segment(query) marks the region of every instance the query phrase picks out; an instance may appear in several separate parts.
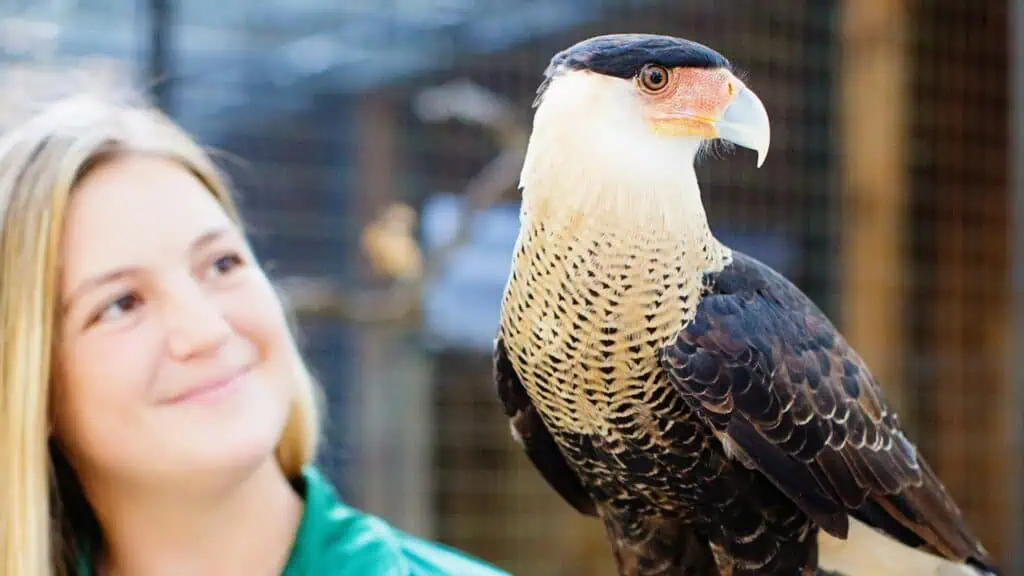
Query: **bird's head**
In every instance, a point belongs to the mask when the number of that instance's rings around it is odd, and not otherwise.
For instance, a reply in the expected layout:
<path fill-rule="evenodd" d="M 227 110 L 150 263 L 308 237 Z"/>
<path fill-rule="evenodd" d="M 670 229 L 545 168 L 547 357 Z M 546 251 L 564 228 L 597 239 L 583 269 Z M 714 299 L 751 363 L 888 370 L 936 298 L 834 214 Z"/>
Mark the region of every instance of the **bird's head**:
<path fill-rule="evenodd" d="M 589 38 L 561 51 L 551 59 L 535 101 L 536 112 L 523 174 L 525 192 L 533 181 L 551 185 L 553 178 L 579 176 L 588 180 L 572 184 L 590 190 L 603 186 L 644 190 L 675 177 L 697 187 L 692 168 L 699 152 L 710 142 L 720 139 L 756 151 L 758 167 L 763 163 L 771 141 L 768 115 L 758 96 L 737 77 L 729 60 L 710 48 L 688 40 L 668 36 L 641 34 L 615 34 Z M 688 162 L 689 172 L 678 170 Z M 560 187 L 573 186 L 562 181 Z"/>

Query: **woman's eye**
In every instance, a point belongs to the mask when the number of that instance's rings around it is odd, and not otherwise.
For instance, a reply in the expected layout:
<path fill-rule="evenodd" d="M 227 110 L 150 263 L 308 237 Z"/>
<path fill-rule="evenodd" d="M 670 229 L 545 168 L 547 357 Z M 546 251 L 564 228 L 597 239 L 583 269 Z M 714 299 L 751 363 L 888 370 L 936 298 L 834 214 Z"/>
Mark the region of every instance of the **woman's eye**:
<path fill-rule="evenodd" d="M 232 253 L 221 256 L 212 262 L 210 273 L 214 275 L 225 275 L 232 271 L 236 267 L 241 266 L 244 262 L 241 256 L 236 253 Z"/>
<path fill-rule="evenodd" d="M 95 314 L 90 323 L 99 322 L 113 321 L 130 312 L 141 304 L 141 299 L 134 293 L 128 293 L 120 296 L 106 305 Z"/>

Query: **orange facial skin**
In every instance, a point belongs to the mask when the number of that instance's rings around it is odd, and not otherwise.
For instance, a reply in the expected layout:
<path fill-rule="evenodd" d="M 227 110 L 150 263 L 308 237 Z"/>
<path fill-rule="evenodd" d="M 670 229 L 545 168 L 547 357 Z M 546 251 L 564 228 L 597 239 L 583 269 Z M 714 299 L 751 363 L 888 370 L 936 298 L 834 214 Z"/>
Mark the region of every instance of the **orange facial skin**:
<path fill-rule="evenodd" d="M 648 64 L 636 78 L 638 91 L 643 103 L 645 118 L 655 132 L 667 136 L 688 136 L 715 138 L 717 133 L 714 123 L 722 114 L 741 85 L 740 81 L 727 69 L 687 68 L 671 68 Z"/>

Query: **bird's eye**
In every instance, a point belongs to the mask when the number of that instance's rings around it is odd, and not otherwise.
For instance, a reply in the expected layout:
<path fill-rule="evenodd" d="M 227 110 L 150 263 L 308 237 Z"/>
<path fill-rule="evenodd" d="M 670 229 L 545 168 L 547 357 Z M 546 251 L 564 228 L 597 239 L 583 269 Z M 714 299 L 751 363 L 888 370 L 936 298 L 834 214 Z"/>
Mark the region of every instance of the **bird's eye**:
<path fill-rule="evenodd" d="M 655 64 L 649 64 L 644 66 L 639 75 L 640 82 L 643 88 L 651 92 L 657 92 L 663 89 L 668 85 L 669 77 L 669 72 L 665 67 Z"/>

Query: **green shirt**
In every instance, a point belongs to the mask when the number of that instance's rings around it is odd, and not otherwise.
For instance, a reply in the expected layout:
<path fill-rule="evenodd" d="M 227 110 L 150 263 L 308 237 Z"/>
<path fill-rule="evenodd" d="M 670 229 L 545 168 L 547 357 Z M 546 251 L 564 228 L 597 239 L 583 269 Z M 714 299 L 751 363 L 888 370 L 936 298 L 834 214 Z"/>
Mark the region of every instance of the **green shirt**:
<path fill-rule="evenodd" d="M 508 572 L 499 569 L 442 544 L 422 539 L 394 528 L 378 517 L 360 511 L 341 502 L 334 488 L 314 466 L 305 466 L 299 488 L 305 498 L 305 507 L 296 538 L 282 576 L 499 576 L 510 576 Z M 92 576 L 91 561 L 86 553 L 80 558 L 76 573 L 81 576 Z"/>

